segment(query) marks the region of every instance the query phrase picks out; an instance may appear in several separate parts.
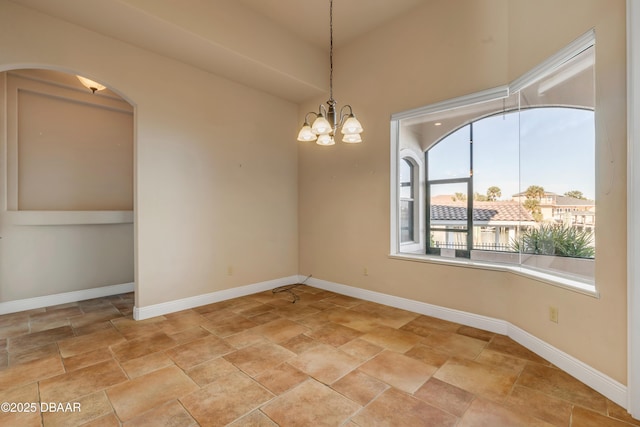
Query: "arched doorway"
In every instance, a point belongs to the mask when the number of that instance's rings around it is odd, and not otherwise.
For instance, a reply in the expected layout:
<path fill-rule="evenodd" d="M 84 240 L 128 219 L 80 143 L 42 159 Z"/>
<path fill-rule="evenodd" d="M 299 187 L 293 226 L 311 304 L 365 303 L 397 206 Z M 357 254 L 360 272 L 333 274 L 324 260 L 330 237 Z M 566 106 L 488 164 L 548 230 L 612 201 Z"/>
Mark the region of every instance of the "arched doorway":
<path fill-rule="evenodd" d="M 106 88 L 95 93 L 83 86 L 75 74 L 44 68 L 13 68 L 0 73 L 2 103 L 0 133 L 3 170 L 0 185 L 0 314 L 124 292 L 131 292 L 134 288 L 133 176 L 134 106 L 115 91 Z"/>

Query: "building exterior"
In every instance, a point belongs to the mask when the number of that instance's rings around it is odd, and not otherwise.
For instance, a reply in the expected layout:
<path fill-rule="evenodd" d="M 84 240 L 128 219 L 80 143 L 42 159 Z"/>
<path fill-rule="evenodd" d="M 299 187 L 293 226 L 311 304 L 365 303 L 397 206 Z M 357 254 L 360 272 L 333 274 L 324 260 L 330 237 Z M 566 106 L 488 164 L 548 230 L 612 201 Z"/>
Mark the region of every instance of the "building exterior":
<path fill-rule="evenodd" d="M 487 250 L 510 251 L 511 244 L 517 237 L 519 233 L 523 228 L 536 226 L 534 218 L 518 201 L 487 201 L 481 202 L 473 201 L 473 219 L 474 249 Z M 451 196 L 437 196 L 431 199 L 431 222 L 433 227 L 442 227 L 443 231 L 431 231 L 432 246 L 446 248 L 466 248 L 465 239 L 461 233 L 447 230 L 466 228 L 467 224 L 467 203 L 463 201 L 457 201 Z"/>
<path fill-rule="evenodd" d="M 581 199 L 551 192 L 544 192 L 544 196 L 540 198 L 540 202 L 539 206 L 542 217 L 542 222 L 560 224 L 593 230 L 595 229 L 595 200 Z M 527 198 L 525 192 L 513 195 L 512 200 L 523 204 Z"/>

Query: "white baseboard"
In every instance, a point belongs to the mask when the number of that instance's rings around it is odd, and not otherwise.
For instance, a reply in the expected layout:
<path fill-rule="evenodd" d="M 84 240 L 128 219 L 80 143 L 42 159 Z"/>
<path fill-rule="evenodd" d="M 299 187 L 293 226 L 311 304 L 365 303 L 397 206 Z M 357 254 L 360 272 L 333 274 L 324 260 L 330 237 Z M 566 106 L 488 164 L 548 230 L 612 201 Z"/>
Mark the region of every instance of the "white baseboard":
<path fill-rule="evenodd" d="M 80 301 L 90 299 L 97 298 L 124 293 L 134 292 L 134 282 L 129 283 L 120 284 L 56 294 L 4 302 L 0 302 L 0 315 L 34 309 Z"/>
<path fill-rule="evenodd" d="M 446 320 L 508 336 L 512 339 L 550 362 L 624 408 L 628 406 L 627 397 L 627 387 L 612 378 L 507 321 L 448 308 L 368 290 L 349 286 L 314 278 L 309 278 L 306 283 L 311 286 L 349 296 L 390 306 Z"/>
<path fill-rule="evenodd" d="M 508 323 L 501 320 L 466 312 L 390 295 L 349 286 L 314 278 L 310 278 L 306 283 L 311 286 L 353 297 L 386 305 L 454 322 L 500 334 L 507 335 L 508 331 Z"/>
<path fill-rule="evenodd" d="M 133 316 L 135 320 L 141 320 L 166 314 L 201 306 L 234 298 L 249 295 L 278 287 L 297 283 L 299 276 L 295 275 L 286 277 L 248 285 L 185 298 L 152 305 L 143 307 L 134 307 Z"/>
<path fill-rule="evenodd" d="M 603 373 L 595 369 L 589 365 L 570 355 L 514 325 L 509 324 L 509 331 L 507 335 L 515 341 L 552 363 L 556 366 L 602 394 L 609 399 L 624 408 L 628 406 L 627 397 L 627 387 Z"/>

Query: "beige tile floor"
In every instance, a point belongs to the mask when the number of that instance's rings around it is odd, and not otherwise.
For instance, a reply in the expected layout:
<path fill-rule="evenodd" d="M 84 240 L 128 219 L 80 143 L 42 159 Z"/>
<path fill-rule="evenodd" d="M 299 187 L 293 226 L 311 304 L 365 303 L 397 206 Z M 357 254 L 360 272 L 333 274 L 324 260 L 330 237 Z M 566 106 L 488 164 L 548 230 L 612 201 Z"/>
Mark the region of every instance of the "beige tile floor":
<path fill-rule="evenodd" d="M 278 426 L 578 426 L 640 426 L 620 407 L 505 336 L 304 286 L 294 288 L 300 299 L 293 305 L 290 294 L 269 291 L 142 321 L 132 320 L 133 293 L 0 316 L 0 401 L 21 404 L 34 402 L 37 410 L 44 403 L 79 405 L 81 411 L 0 412 L 0 426 Z"/>

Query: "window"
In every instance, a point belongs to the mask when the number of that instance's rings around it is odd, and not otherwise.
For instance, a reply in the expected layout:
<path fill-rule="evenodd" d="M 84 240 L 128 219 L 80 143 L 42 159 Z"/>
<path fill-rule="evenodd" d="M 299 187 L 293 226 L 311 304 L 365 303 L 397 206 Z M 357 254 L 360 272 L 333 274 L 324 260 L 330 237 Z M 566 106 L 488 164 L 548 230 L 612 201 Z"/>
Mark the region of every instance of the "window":
<path fill-rule="evenodd" d="M 397 214 L 399 219 L 398 224 L 398 228 L 399 244 L 403 253 L 424 253 L 424 193 L 425 189 L 423 176 L 424 170 L 422 154 L 417 154 L 415 149 L 404 149 L 399 152 L 400 160 L 398 164 L 399 170 L 399 184 Z"/>
<path fill-rule="evenodd" d="M 398 207 L 399 240 L 392 234 L 392 254 L 416 253 L 405 250 L 403 243 L 417 239 L 425 240 L 420 254 L 497 265 L 515 265 L 524 270 L 589 284 L 593 282 L 595 258 L 595 91 L 594 87 L 595 51 L 593 33 L 589 33 L 527 75 L 508 86 L 394 115 L 392 119 L 392 140 L 401 155 L 397 157 L 394 197 Z M 422 178 L 415 179 L 415 166 L 407 158 L 406 153 L 411 151 L 425 159 Z M 416 203 L 424 205 L 424 230 L 415 230 L 413 217 Z M 424 185 L 424 198 L 417 202 L 415 195 Z"/>
<path fill-rule="evenodd" d="M 404 158 L 400 164 L 400 233 L 401 243 L 414 242 L 415 238 L 414 216 L 414 198 L 415 191 L 414 166 L 411 160 Z"/>

